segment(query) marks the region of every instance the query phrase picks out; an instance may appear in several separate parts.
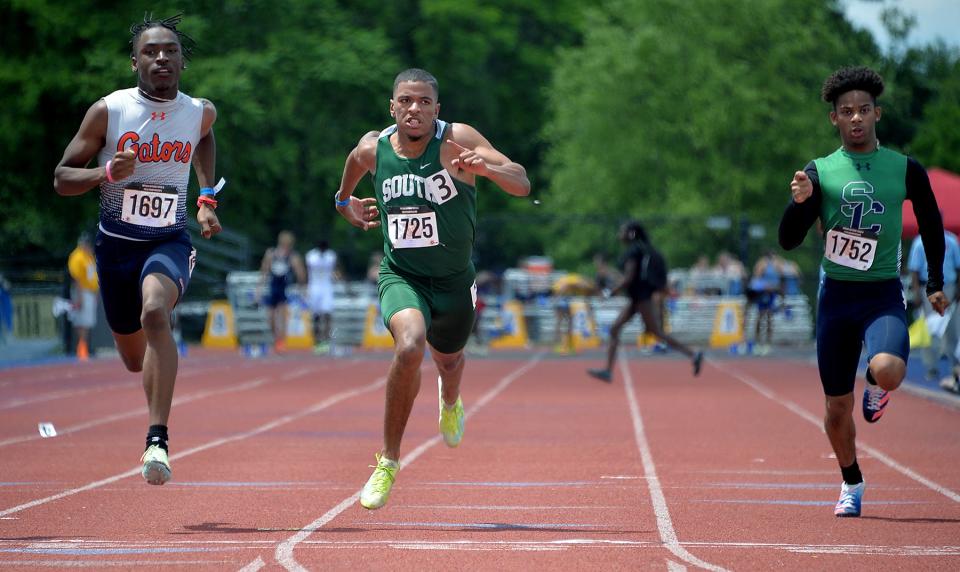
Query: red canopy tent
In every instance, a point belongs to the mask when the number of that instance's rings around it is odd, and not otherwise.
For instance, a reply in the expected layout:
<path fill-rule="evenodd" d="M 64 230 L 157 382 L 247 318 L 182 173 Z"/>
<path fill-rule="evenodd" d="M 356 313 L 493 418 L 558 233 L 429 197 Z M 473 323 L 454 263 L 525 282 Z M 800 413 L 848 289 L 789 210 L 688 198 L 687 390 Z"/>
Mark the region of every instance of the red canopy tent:
<path fill-rule="evenodd" d="M 944 229 L 960 235 L 960 175 L 938 168 L 929 168 L 928 173 L 929 179 L 943 217 Z M 903 204 L 903 238 L 912 238 L 918 234 L 918 226 L 913 211 L 913 204 L 906 200 Z"/>

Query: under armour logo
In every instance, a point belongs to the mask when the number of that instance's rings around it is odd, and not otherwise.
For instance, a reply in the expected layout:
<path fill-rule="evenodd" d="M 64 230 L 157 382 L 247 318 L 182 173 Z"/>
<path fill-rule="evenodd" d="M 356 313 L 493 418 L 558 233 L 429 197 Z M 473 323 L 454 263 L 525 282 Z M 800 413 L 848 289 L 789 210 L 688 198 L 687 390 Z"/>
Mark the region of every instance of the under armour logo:
<path fill-rule="evenodd" d="M 165 112 L 151 112 L 151 120 L 164 120 L 165 118 Z"/>
<path fill-rule="evenodd" d="M 854 165 L 858 171 L 870 171 L 871 167 L 869 162 L 863 163 L 858 162 Z"/>

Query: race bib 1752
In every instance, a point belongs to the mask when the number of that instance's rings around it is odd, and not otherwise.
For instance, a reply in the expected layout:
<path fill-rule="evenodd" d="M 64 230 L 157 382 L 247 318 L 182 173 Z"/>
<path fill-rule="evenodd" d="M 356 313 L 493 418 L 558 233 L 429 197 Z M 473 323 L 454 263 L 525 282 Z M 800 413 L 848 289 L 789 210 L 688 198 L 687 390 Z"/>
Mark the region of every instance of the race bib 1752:
<path fill-rule="evenodd" d="M 841 227 L 836 227 L 827 232 L 825 248 L 825 257 L 836 264 L 862 271 L 868 270 L 872 266 L 876 252 L 878 240 L 876 234 L 864 230 Z"/>

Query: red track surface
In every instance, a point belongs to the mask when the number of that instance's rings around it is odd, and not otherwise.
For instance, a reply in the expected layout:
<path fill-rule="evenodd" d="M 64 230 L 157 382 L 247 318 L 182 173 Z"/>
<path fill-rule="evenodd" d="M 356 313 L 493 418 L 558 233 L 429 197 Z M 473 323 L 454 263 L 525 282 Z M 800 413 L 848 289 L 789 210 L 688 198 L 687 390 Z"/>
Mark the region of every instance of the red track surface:
<path fill-rule="evenodd" d="M 960 411 L 900 391 L 880 424 L 860 423 L 860 460 L 868 485 L 862 519 L 835 519 L 831 513 L 839 488 L 839 473 L 820 425 L 822 396 L 812 362 L 765 359 L 708 362 L 701 377 L 692 379 L 688 362 L 675 359 L 633 359 L 623 363 L 612 386 L 595 381 L 582 373 L 598 361 L 533 355 L 528 359 L 471 359 L 462 391 L 469 418 L 461 447 L 448 450 L 437 435 L 435 369 L 425 365 L 422 390 L 405 435 L 403 467 L 386 508 L 367 512 L 355 502 L 380 443 L 387 355 L 337 359 L 297 355 L 250 361 L 225 353 L 193 352 L 182 364 L 171 425 L 174 480 L 161 488 L 143 484 L 137 463 L 147 422 L 138 376 L 124 372 L 118 360 L 0 370 L 0 568 L 220 569 L 585 570 L 781 569 L 960 570 Z M 41 439 L 37 423 L 53 422 L 60 435 Z"/>

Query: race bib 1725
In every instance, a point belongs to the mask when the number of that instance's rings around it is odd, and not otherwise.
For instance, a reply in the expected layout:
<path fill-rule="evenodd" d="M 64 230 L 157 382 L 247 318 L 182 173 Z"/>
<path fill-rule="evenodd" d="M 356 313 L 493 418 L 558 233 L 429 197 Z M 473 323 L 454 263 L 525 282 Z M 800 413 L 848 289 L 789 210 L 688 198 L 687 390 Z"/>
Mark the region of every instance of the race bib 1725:
<path fill-rule="evenodd" d="M 432 208 L 426 205 L 389 207 L 387 213 L 387 231 L 390 242 L 393 248 L 419 248 L 435 246 L 439 244 L 439 240 L 436 213 Z"/>

